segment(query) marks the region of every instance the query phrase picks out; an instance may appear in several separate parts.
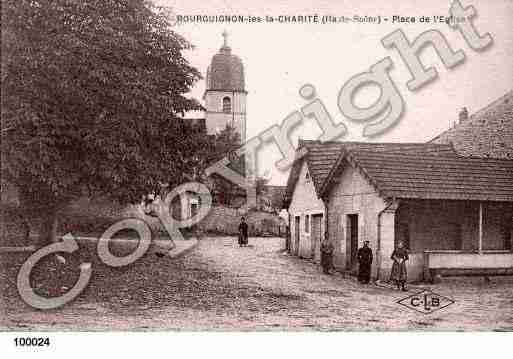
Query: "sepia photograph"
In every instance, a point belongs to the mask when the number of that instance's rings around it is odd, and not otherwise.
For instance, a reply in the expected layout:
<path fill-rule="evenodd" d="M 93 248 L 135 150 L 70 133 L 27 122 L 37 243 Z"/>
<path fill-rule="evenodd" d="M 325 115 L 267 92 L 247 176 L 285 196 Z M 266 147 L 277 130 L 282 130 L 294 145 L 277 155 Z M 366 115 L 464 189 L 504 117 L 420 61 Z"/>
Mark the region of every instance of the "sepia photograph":
<path fill-rule="evenodd" d="M 429 335 L 429 341 L 446 340 L 456 332 L 482 333 L 511 344 L 513 325 L 513 0 L 284 1 L 184 0 L 2 0 L 1 85 L 1 226 L 0 249 L 0 335 L 12 356 L 29 352 L 54 351 L 65 343 L 101 348 L 102 332 L 134 346 L 160 338 L 172 346 L 180 333 L 201 334 L 218 343 L 241 341 L 244 352 L 280 340 L 297 350 L 308 341 L 324 350 L 307 356 L 337 355 L 328 343 L 338 340 L 364 347 L 379 333 L 394 336 L 396 348 L 417 332 Z M 200 347 L 197 335 L 188 345 Z M 412 350 L 430 347 L 423 341 Z"/>

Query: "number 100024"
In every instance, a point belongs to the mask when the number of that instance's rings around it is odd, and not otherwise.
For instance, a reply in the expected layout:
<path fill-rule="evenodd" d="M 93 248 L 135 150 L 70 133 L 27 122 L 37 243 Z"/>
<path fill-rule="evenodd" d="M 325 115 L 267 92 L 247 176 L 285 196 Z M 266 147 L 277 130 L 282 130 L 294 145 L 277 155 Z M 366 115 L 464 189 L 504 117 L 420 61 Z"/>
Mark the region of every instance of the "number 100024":
<path fill-rule="evenodd" d="M 50 345 L 50 341 L 48 337 L 17 337 L 13 339 L 16 346 L 33 346 L 35 347 L 48 346 Z"/>

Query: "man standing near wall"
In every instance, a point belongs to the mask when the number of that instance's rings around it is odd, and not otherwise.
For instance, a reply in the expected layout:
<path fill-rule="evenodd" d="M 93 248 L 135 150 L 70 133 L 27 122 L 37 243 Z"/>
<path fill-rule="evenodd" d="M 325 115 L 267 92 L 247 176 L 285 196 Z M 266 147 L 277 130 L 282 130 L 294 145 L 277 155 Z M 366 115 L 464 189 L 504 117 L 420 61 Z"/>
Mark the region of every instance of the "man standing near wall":
<path fill-rule="evenodd" d="M 363 247 L 358 250 L 357 255 L 359 266 L 358 280 L 360 283 L 367 284 L 370 282 L 371 270 L 371 265 L 373 260 L 373 256 L 372 251 L 369 246 L 369 241 L 364 241 Z"/>

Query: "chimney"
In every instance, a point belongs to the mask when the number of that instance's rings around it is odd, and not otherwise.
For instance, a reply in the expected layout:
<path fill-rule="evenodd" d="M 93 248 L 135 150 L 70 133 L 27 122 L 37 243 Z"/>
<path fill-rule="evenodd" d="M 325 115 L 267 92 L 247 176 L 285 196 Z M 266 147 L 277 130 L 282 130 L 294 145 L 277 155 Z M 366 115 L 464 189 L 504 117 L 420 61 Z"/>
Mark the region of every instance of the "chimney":
<path fill-rule="evenodd" d="M 465 121 L 469 118 L 468 111 L 466 107 L 464 107 L 460 110 L 459 115 L 459 123 L 461 123 Z"/>

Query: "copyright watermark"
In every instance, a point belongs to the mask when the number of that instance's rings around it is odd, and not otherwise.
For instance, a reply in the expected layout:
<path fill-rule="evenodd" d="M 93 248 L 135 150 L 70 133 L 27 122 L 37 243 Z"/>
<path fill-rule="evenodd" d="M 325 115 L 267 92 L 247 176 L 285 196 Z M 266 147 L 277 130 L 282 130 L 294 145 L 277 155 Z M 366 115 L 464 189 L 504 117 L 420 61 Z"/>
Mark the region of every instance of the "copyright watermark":
<path fill-rule="evenodd" d="M 239 157 L 244 156 L 248 165 L 247 173 L 242 175 L 229 167 L 231 158 L 225 157 L 206 169 L 205 173 L 208 177 L 217 174 L 246 190 L 247 203 L 256 203 L 256 187 L 248 173 L 256 173 L 256 155 L 264 144 L 275 143 L 281 154 L 281 159 L 274 164 L 281 171 L 289 170 L 292 164 L 306 154 L 306 148 L 298 152 L 290 140 L 289 133 L 307 118 L 315 120 L 321 130 L 321 134 L 316 140 L 323 142 L 335 140 L 347 134 L 347 126 L 342 122 L 335 122 L 312 84 L 306 84 L 299 89 L 299 96 L 307 102 L 301 108 L 291 112 L 286 118 L 245 142 L 234 154 Z M 402 96 L 389 73 L 395 65 L 391 57 L 385 57 L 374 64 L 367 70 L 353 76 L 342 85 L 337 98 L 337 104 L 341 114 L 352 122 L 364 123 L 363 136 L 370 138 L 380 135 L 394 127 L 404 114 L 405 104 Z M 438 71 L 433 67 L 426 68 L 419 58 L 421 50 L 429 46 L 433 47 L 446 68 L 452 69 L 462 64 L 466 58 L 462 49 L 454 50 L 444 35 L 438 30 L 425 31 L 414 39 L 408 39 L 402 30 L 398 29 L 384 37 L 381 42 L 386 49 L 396 49 L 412 78 L 406 84 L 409 91 L 416 91 L 438 78 Z M 180 229 L 189 227 L 201 221 L 210 211 L 212 204 L 212 196 L 209 190 L 204 184 L 197 182 L 189 182 L 181 185 L 168 193 L 164 201 L 155 202 L 150 205 L 169 235 L 172 247 L 174 246 L 173 239 L 184 239 Z M 127 266 L 142 257 L 147 251 L 152 240 L 151 230 L 146 222 L 140 219 L 125 219 L 110 226 L 98 241 L 97 250 L 99 258 L 107 265 L 115 267 Z M 18 274 L 17 284 L 20 295 L 27 304 L 39 309 L 50 309 L 60 307 L 77 297 L 87 285 L 94 271 L 90 263 L 80 264 L 80 276 L 74 287 L 62 296 L 49 298 L 40 296 L 34 292 L 30 285 L 29 276 L 35 265 L 44 257 L 50 254 L 60 252 L 72 253 L 78 249 L 78 245 L 73 235 L 67 234 L 60 243 L 51 244 L 40 249 L 31 255 L 22 266 Z M 453 30 L 459 31 L 470 48 L 477 52 L 487 49 L 493 42 L 490 34 L 479 35 L 471 20 L 477 13 L 473 6 L 463 7 L 458 0 L 454 0 L 450 8 L 450 16 L 454 18 L 465 18 L 469 21 L 448 23 Z M 139 237 L 138 247 L 133 253 L 122 257 L 114 256 L 109 250 L 108 244 L 112 236 L 123 229 L 130 229 L 136 231 Z M 171 202 L 176 197 L 184 196 L 189 192 L 196 193 L 200 198 L 199 211 L 191 217 L 179 220 L 174 219 L 170 213 Z M 380 89 L 380 96 L 373 104 L 365 108 L 358 107 L 354 103 L 355 96 L 362 87 L 377 85 Z M 180 21 L 172 8 L 162 8 L 171 26 L 176 24 Z M 410 307 L 418 308 L 417 297 L 408 297 L 398 303 L 406 306 L 404 301 L 408 298 Z"/>
<path fill-rule="evenodd" d="M 164 201 L 152 204 L 152 208 L 169 235 L 172 249 L 175 247 L 173 239 L 184 240 L 180 229 L 189 227 L 201 221 L 209 212 L 212 202 L 212 198 L 208 189 L 205 185 L 195 182 L 191 182 L 182 185 L 168 193 Z M 38 309 L 52 309 L 60 307 L 74 299 L 85 289 L 93 274 L 93 268 L 91 263 L 81 263 L 79 279 L 71 289 L 61 296 L 49 298 L 36 294 L 30 284 L 30 274 L 39 261 L 50 254 L 59 253 L 72 253 L 79 249 L 76 238 L 69 233 L 62 237 L 62 241 L 50 244 L 37 250 L 24 262 L 17 275 L 17 286 L 19 294 L 26 304 Z M 109 227 L 98 240 L 97 247 L 98 256 L 102 262 L 111 267 L 121 267 L 129 265 L 141 258 L 148 250 L 152 241 L 152 235 L 150 227 L 144 220 L 137 218 L 129 218 L 117 222 Z M 171 202 L 175 197 L 184 196 L 188 192 L 194 192 L 201 198 L 199 211 L 191 217 L 181 220 L 175 220 L 170 213 Z M 109 243 L 113 236 L 120 231 L 128 229 L 135 231 L 138 236 L 138 246 L 133 252 L 125 256 L 114 256 L 109 249 Z"/>

